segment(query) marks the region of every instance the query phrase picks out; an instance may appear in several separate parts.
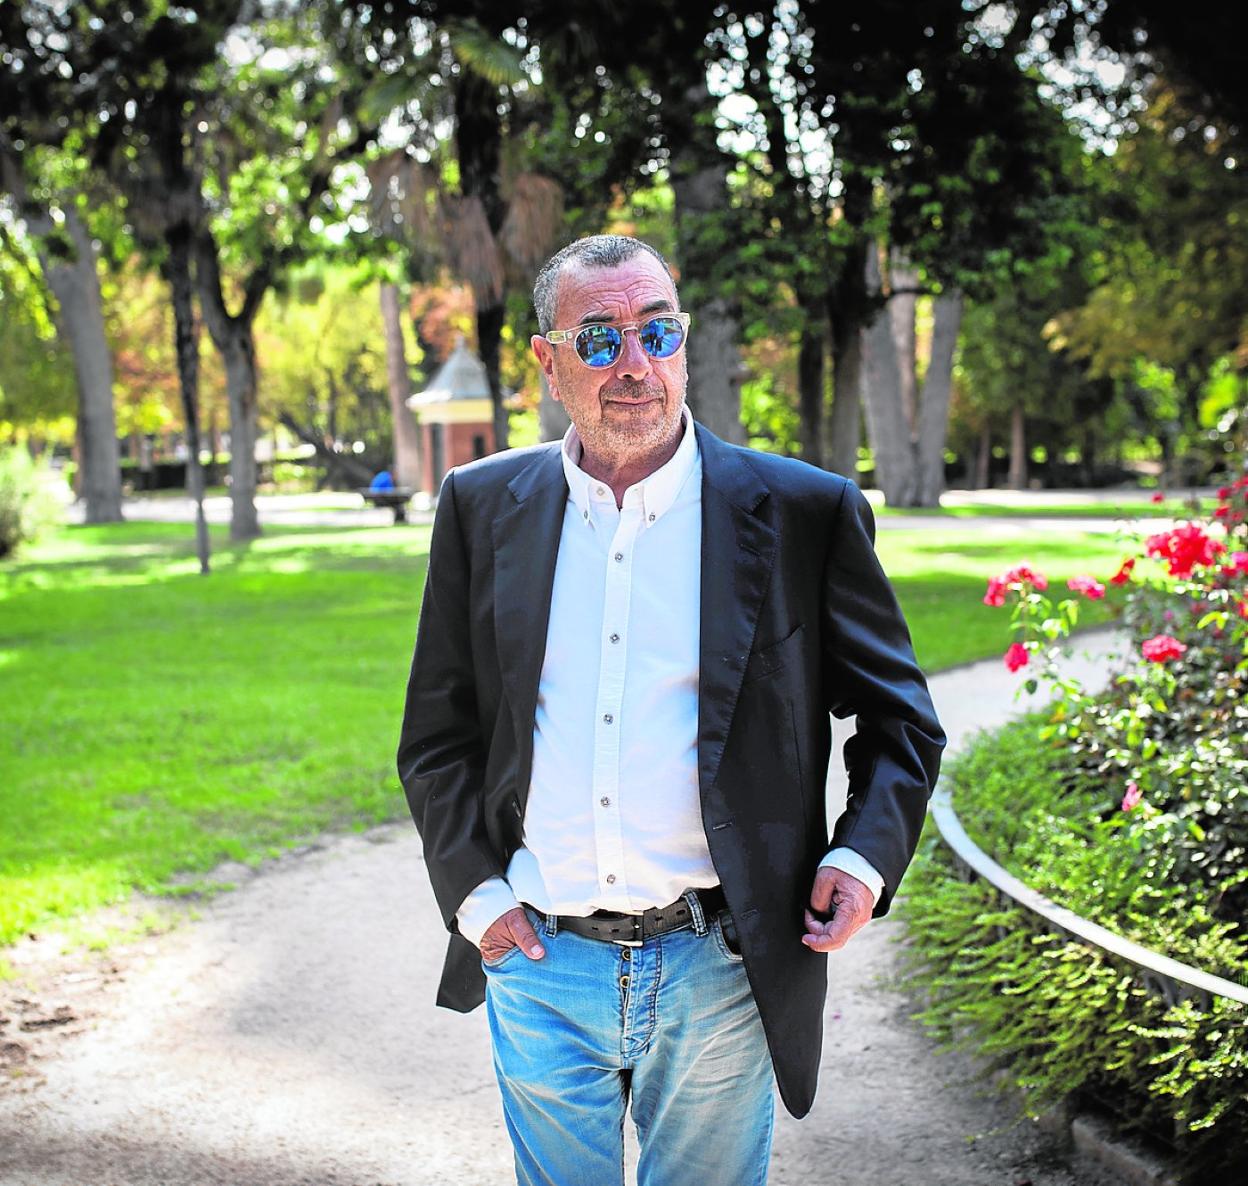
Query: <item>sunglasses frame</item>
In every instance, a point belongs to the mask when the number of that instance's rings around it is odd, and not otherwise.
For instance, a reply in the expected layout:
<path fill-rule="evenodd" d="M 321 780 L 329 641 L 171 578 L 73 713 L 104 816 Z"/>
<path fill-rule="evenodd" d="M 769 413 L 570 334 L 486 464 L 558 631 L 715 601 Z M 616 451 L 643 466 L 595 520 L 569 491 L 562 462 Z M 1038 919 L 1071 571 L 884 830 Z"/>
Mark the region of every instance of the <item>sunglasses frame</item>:
<path fill-rule="evenodd" d="M 584 323 L 568 329 L 552 330 L 543 336 L 550 345 L 575 344 L 576 337 L 586 329 L 607 327 L 617 330 L 621 336 L 620 354 L 622 354 L 624 334 L 631 329 L 637 331 L 640 340 L 640 329 L 656 320 L 667 318 L 678 320 L 682 327 L 682 339 L 679 347 L 671 354 L 661 358 L 649 353 L 642 343 L 642 348 L 648 357 L 656 361 L 665 361 L 676 356 L 686 346 L 692 316 L 687 312 L 659 312 L 648 317 L 643 321 L 619 325 L 599 321 Z M 574 347 L 574 354 L 587 369 L 605 370 L 619 362 L 619 354 L 613 362 L 601 367 L 595 367 L 584 359 Z"/>

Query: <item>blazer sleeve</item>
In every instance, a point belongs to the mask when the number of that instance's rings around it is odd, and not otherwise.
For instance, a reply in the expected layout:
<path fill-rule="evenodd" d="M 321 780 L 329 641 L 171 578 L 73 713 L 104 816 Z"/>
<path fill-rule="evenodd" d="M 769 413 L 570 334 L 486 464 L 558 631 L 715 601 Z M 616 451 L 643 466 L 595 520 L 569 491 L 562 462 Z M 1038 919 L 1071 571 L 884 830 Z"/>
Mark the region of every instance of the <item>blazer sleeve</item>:
<path fill-rule="evenodd" d="M 874 550 L 875 524 L 870 505 L 855 484 L 847 482 L 840 501 L 825 571 L 823 649 L 824 687 L 829 690 L 829 710 L 838 717 L 857 715 L 857 731 L 844 746 L 849 785 L 846 809 L 835 825 L 832 845 L 852 848 L 877 869 L 885 882 L 873 915 L 885 915 L 916 847 L 946 740 L 917 661 L 899 604 Z"/>
<path fill-rule="evenodd" d="M 482 797 L 486 752 L 478 711 L 469 619 L 470 558 L 463 539 L 452 470 L 443 482 L 434 521 L 425 586 L 397 754 L 398 772 L 415 825 L 422 837 L 425 859 L 436 899 L 448 930 L 457 931 L 456 912 L 469 893 L 489 878 L 504 875 L 501 861 L 487 837 Z"/>

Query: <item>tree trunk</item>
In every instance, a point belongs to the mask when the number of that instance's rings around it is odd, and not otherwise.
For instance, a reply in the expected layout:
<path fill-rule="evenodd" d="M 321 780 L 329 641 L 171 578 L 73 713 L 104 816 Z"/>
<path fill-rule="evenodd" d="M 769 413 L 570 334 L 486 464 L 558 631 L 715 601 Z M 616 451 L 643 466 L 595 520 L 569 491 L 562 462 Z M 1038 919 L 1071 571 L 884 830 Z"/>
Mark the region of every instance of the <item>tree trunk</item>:
<path fill-rule="evenodd" d="M 501 340 L 505 317 L 504 307 L 500 304 L 484 309 L 479 309 L 476 316 L 479 353 L 486 370 L 493 412 L 493 422 L 496 451 L 509 448 L 509 418 L 502 391 L 500 367 L 501 361 Z"/>
<path fill-rule="evenodd" d="M 222 355 L 226 374 L 230 429 L 230 491 L 232 508 L 230 534 L 232 540 L 254 539 L 261 534 L 255 501 L 257 488 L 257 468 L 255 456 L 258 433 L 257 372 L 253 330 L 250 322 L 232 321 L 229 332 L 223 341 L 215 341 Z"/>
<path fill-rule="evenodd" d="M 918 414 L 916 475 L 913 505 L 925 507 L 939 506 L 940 496 L 944 489 L 944 453 L 947 434 L 952 382 L 953 359 L 962 316 L 962 295 L 954 290 L 949 290 L 935 299 L 931 353 Z"/>
<path fill-rule="evenodd" d="M 539 436 L 542 441 L 552 441 L 561 439 L 566 432 L 570 422 L 563 404 L 553 399 L 544 371 L 539 367 L 540 399 L 538 411 L 539 421 Z"/>
<path fill-rule="evenodd" d="M 990 427 L 986 423 L 981 431 L 977 449 L 972 484 L 975 489 L 988 489 L 991 481 L 992 436 Z"/>
<path fill-rule="evenodd" d="M 72 257 L 56 262 L 41 245 L 39 257 L 46 280 L 59 305 L 58 331 L 72 352 L 79 396 L 76 432 L 80 454 L 78 495 L 85 501 L 87 523 L 116 522 L 122 520 L 120 459 L 114 405 L 112 359 L 104 328 L 96 254 L 92 240 L 76 209 L 72 197 L 63 205 L 64 224 L 73 245 Z M 35 217 L 27 213 L 28 226 L 35 235 L 45 235 L 53 231 L 52 219 L 42 210 Z"/>
<path fill-rule="evenodd" d="M 188 453 L 187 460 L 187 489 L 196 506 L 196 540 L 202 575 L 210 572 L 210 545 L 203 505 L 204 477 L 199 458 L 200 448 L 198 417 L 198 345 L 195 332 L 191 266 L 191 235 L 188 227 L 179 223 L 166 232 L 168 250 L 164 266 L 165 275 L 170 285 L 174 312 L 175 347 Z"/>
<path fill-rule="evenodd" d="M 1020 403 L 1014 405 L 1011 415 L 1011 439 L 1008 481 L 1011 489 L 1019 491 L 1027 489 L 1028 480 L 1028 470 L 1026 450 L 1025 417 L 1024 407 Z"/>
<path fill-rule="evenodd" d="M 917 372 L 917 344 L 916 323 L 918 272 L 899 251 L 893 250 L 890 255 L 890 295 L 888 310 L 898 361 L 902 407 L 907 424 L 917 433 L 919 421 L 918 407 L 919 399 Z"/>
<path fill-rule="evenodd" d="M 803 325 L 800 339 L 798 361 L 798 391 L 800 422 L 800 443 L 802 459 L 813 465 L 823 466 L 822 438 L 825 397 L 825 336 L 823 319 L 808 316 Z"/>
<path fill-rule="evenodd" d="M 706 85 L 704 71 L 698 69 L 689 85 L 674 85 L 664 92 L 663 122 L 670 155 L 677 235 L 677 254 L 683 279 L 692 291 L 706 294 L 685 302 L 693 320 L 686 352 L 689 373 L 688 398 L 693 414 L 715 434 L 732 443 L 744 444 L 745 432 L 741 422 L 740 389 L 742 366 L 740 358 L 738 313 L 731 298 L 717 288 L 716 272 L 723 266 L 721 249 L 710 249 L 704 243 L 707 224 L 721 219 L 728 202 L 728 163 L 716 144 L 716 130 L 709 117 L 716 107 Z"/>
<path fill-rule="evenodd" d="M 454 88 L 456 150 L 460 168 L 461 191 L 465 198 L 474 197 L 480 201 L 491 235 L 498 236 L 505 218 L 506 206 L 502 196 L 501 181 L 502 121 L 498 112 L 499 100 L 498 87 L 471 69 L 461 69 Z M 473 288 L 476 301 L 477 351 L 485 366 L 493 410 L 495 450 L 503 450 L 509 447 L 508 413 L 504 405 L 500 369 L 502 332 L 505 321 L 505 292 L 490 292 Z"/>
<path fill-rule="evenodd" d="M 423 476 L 420 435 L 414 416 L 406 401 L 411 394 L 411 385 L 404 347 L 398 288 L 392 284 L 381 284 L 380 297 L 386 343 L 388 389 L 393 425 L 395 480 L 398 486 L 414 489 L 419 488 Z"/>
<path fill-rule="evenodd" d="M 910 427 L 905 417 L 902 404 L 900 371 L 887 307 L 881 302 L 879 309 L 866 327 L 863 337 L 864 378 L 863 395 L 868 434 L 875 463 L 875 484 L 883 493 L 889 506 L 908 505 L 913 477 L 913 461 Z M 865 267 L 867 292 L 880 295 L 881 281 L 877 251 L 868 249 Z"/>
<path fill-rule="evenodd" d="M 260 531 L 255 503 L 257 480 L 255 450 L 258 434 L 257 369 L 254 335 L 254 322 L 267 282 L 248 293 L 241 312 L 233 317 L 226 309 L 220 276 L 217 246 L 211 232 L 205 230 L 196 241 L 196 272 L 204 321 L 223 362 L 226 375 L 229 416 L 230 452 L 231 540 L 245 540 L 259 537 Z"/>
<path fill-rule="evenodd" d="M 861 439 L 862 375 L 862 331 L 855 321 L 847 332 L 842 332 L 843 320 L 833 327 L 833 401 L 827 420 L 827 467 L 833 472 L 857 481 L 857 457 Z"/>

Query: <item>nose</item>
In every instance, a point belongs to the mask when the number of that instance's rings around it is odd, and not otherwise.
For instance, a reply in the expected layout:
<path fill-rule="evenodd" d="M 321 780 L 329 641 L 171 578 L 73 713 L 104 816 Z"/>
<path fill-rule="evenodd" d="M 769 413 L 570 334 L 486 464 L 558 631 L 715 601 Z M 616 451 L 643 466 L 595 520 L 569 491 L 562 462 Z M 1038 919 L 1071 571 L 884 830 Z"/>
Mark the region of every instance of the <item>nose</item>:
<path fill-rule="evenodd" d="M 652 360 L 641 346 L 639 328 L 630 328 L 623 331 L 621 352 L 614 369 L 619 376 L 637 379 L 644 378 L 652 369 Z"/>

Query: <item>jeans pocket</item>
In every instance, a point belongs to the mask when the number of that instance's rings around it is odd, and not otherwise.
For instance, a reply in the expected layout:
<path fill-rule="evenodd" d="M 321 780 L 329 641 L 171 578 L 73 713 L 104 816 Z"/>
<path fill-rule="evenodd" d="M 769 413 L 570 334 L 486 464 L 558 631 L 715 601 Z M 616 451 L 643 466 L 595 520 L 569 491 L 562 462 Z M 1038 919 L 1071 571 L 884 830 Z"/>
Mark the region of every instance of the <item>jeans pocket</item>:
<path fill-rule="evenodd" d="M 743 957 L 740 951 L 739 941 L 731 915 L 727 911 L 723 911 L 715 917 L 711 932 L 720 951 L 724 958 L 733 963 L 743 963 Z"/>
<path fill-rule="evenodd" d="M 519 945 L 514 945 L 503 954 L 491 961 L 482 956 L 481 962 L 484 969 L 488 971 L 497 969 L 510 961 L 518 954 L 522 954 Z"/>

